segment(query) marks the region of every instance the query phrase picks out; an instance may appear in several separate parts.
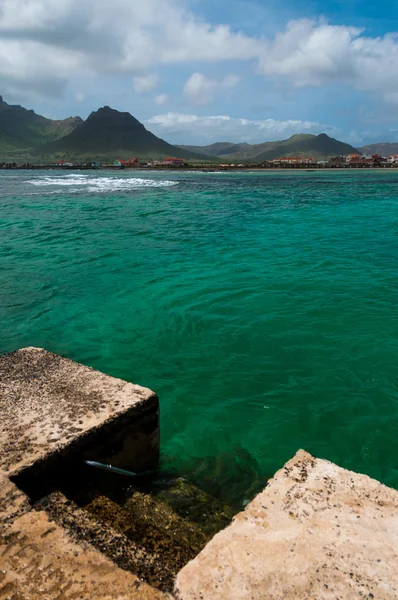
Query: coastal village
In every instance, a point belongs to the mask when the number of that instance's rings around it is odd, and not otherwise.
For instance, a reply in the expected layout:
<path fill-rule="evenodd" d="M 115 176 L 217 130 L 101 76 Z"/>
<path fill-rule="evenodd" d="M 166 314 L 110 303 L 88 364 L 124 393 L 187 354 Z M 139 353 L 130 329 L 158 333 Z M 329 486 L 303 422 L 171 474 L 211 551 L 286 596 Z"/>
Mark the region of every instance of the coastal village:
<path fill-rule="evenodd" d="M 286 140 L 256 144 L 220 142 L 202 146 L 181 146 L 173 145 L 155 135 L 129 113 L 116 110 L 106 106 L 92 112 L 84 122 L 81 118 L 70 118 L 63 121 L 52 121 L 20 106 L 7 104 L 0 95 L 0 169 L 111 169 L 115 170 L 138 169 L 176 169 L 207 170 L 211 171 L 237 169 L 302 169 L 306 170 L 368 168 L 392 168 L 398 166 L 398 145 L 393 143 L 376 143 L 358 148 L 322 133 L 318 135 L 306 134 L 297 134 Z M 19 140 L 17 145 L 10 144 L 10 136 Z M 55 133 L 54 138 L 49 137 L 48 131 Z M 37 121 L 41 124 L 37 130 Z"/>
<path fill-rule="evenodd" d="M 398 168 L 398 154 L 387 156 L 381 156 L 377 154 L 365 155 L 351 153 L 346 156 L 337 156 L 323 160 L 316 160 L 312 157 L 299 156 L 295 157 L 289 156 L 276 158 L 272 160 L 257 163 L 253 161 L 242 163 L 235 163 L 231 162 L 217 163 L 209 156 L 207 163 L 205 154 L 203 163 L 190 163 L 182 158 L 174 157 L 169 157 L 158 160 L 140 160 L 137 156 L 126 160 L 119 158 L 110 163 L 95 161 L 81 162 L 65 158 L 58 159 L 50 164 L 33 164 L 27 163 L 19 164 L 15 162 L 0 162 L 0 168 L 7 169 L 37 169 L 41 168 L 64 169 L 158 169 L 173 169 L 178 168 L 203 169 L 251 169 L 255 168 L 264 169 L 303 168 L 308 169 L 337 168 L 341 169 L 364 168 Z"/>

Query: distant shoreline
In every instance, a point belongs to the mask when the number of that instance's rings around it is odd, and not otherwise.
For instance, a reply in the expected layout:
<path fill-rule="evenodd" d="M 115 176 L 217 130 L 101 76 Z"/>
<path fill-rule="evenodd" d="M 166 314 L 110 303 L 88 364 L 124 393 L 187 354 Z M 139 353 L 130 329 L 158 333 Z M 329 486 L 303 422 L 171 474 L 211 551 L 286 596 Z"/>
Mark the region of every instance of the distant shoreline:
<path fill-rule="evenodd" d="M 344 172 L 363 171 L 396 171 L 398 174 L 398 167 L 391 166 L 369 167 L 331 167 L 325 166 L 319 167 L 315 166 L 277 167 L 248 166 L 242 167 L 219 167 L 215 166 L 207 167 L 194 165 L 181 167 L 173 167 L 165 166 L 149 167 L 123 168 L 110 165 L 99 167 L 57 167 L 49 165 L 30 165 L 29 167 L 23 166 L 0 166 L 0 171 L 54 171 L 59 172 L 82 171 L 105 171 L 130 172 L 155 172 L 159 171 L 166 172 L 203 172 L 207 173 L 256 171 L 261 172 L 315 172 L 313 173 L 328 171 Z"/>

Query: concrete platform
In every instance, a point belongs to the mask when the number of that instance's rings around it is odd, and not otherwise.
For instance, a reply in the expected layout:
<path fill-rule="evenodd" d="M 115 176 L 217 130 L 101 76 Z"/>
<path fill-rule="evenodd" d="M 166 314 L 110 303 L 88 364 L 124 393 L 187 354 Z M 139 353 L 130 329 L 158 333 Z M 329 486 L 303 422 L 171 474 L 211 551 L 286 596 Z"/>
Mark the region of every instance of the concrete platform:
<path fill-rule="evenodd" d="M 157 462 L 159 451 L 159 417 L 158 398 L 151 390 L 111 377 L 62 357 L 38 348 L 27 348 L 0 357 L 0 468 L 12 477 L 33 466 L 37 470 L 66 453 L 79 452 L 81 456 L 89 448 L 87 457 L 110 461 L 115 465 L 133 469 L 145 468 Z M 102 438 L 96 445 L 96 436 L 100 431 Z"/>
<path fill-rule="evenodd" d="M 398 599 L 398 492 L 366 476 L 345 470 L 327 461 L 316 459 L 300 450 L 274 477 L 263 492 L 250 503 L 245 511 L 236 516 L 232 524 L 214 537 L 204 550 L 178 574 L 175 590 L 178 600 L 305 600 L 338 600 L 363 599 L 394 600 Z"/>
<path fill-rule="evenodd" d="M 11 481 L 40 481 L 51 478 L 52 466 L 56 464 L 61 471 L 70 460 L 88 458 L 109 459 L 112 464 L 140 468 L 157 462 L 159 451 L 159 412 L 158 399 L 152 391 L 108 376 L 41 349 L 26 348 L 0 358 L 0 600 L 93 600 L 166 600 L 169 596 L 142 582 L 136 575 L 120 568 L 99 550 L 113 535 L 99 526 L 92 525 L 93 544 L 73 535 L 73 529 L 64 527 L 43 510 L 33 510 L 29 497 Z M 139 554 L 126 544 L 128 557 L 122 557 L 129 565 Z M 111 538 L 117 557 L 124 551 L 120 540 Z M 80 520 L 74 517 L 74 525 L 79 528 L 86 516 L 82 514 Z M 148 563 L 153 557 L 145 557 Z"/>

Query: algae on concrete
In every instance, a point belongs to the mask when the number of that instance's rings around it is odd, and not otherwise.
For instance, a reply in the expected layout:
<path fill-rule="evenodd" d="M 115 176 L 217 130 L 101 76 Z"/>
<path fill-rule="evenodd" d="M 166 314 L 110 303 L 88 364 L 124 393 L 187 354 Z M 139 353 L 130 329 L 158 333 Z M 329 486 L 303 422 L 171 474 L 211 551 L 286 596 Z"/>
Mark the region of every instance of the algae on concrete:
<path fill-rule="evenodd" d="M 145 580 L 152 585 L 166 591 L 171 590 L 174 584 L 175 577 L 182 567 L 195 557 L 204 547 L 208 539 L 198 526 L 181 518 L 165 503 L 147 494 L 135 492 L 124 505 L 120 506 L 105 496 L 99 496 L 84 508 L 93 516 L 122 534 L 144 549 L 146 553 L 157 557 L 157 569 L 150 565 L 145 574 Z"/>
<path fill-rule="evenodd" d="M 179 478 L 174 480 L 173 484 L 158 493 L 157 497 L 170 505 L 175 512 L 181 517 L 197 524 L 209 539 L 216 533 L 227 526 L 231 521 L 235 513 L 234 509 L 224 502 L 211 496 L 200 488 L 183 478 Z"/>
<path fill-rule="evenodd" d="M 141 600 L 165 600 L 171 597 L 140 581 L 138 577 L 119 568 L 111 561 L 85 541 L 83 536 L 75 539 L 70 533 L 70 529 L 63 526 L 42 510 L 32 510 L 28 497 L 11 482 L 5 474 L 0 473 L 0 599 L 5 600 L 74 600 L 78 598 L 84 600 L 114 600 L 118 599 Z"/>

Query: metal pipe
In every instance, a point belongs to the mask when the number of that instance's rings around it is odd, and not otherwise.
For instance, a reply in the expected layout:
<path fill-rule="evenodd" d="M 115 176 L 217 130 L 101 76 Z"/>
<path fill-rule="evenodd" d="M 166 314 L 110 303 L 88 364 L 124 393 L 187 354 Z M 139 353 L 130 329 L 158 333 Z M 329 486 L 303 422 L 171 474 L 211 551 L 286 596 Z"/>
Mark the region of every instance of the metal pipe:
<path fill-rule="evenodd" d="M 85 460 L 84 463 L 89 466 L 100 469 L 115 473 L 122 475 L 131 477 L 135 477 L 150 474 L 155 472 L 153 471 L 147 471 L 139 473 L 132 472 L 109 465 L 103 464 L 95 461 L 91 461 Z"/>

